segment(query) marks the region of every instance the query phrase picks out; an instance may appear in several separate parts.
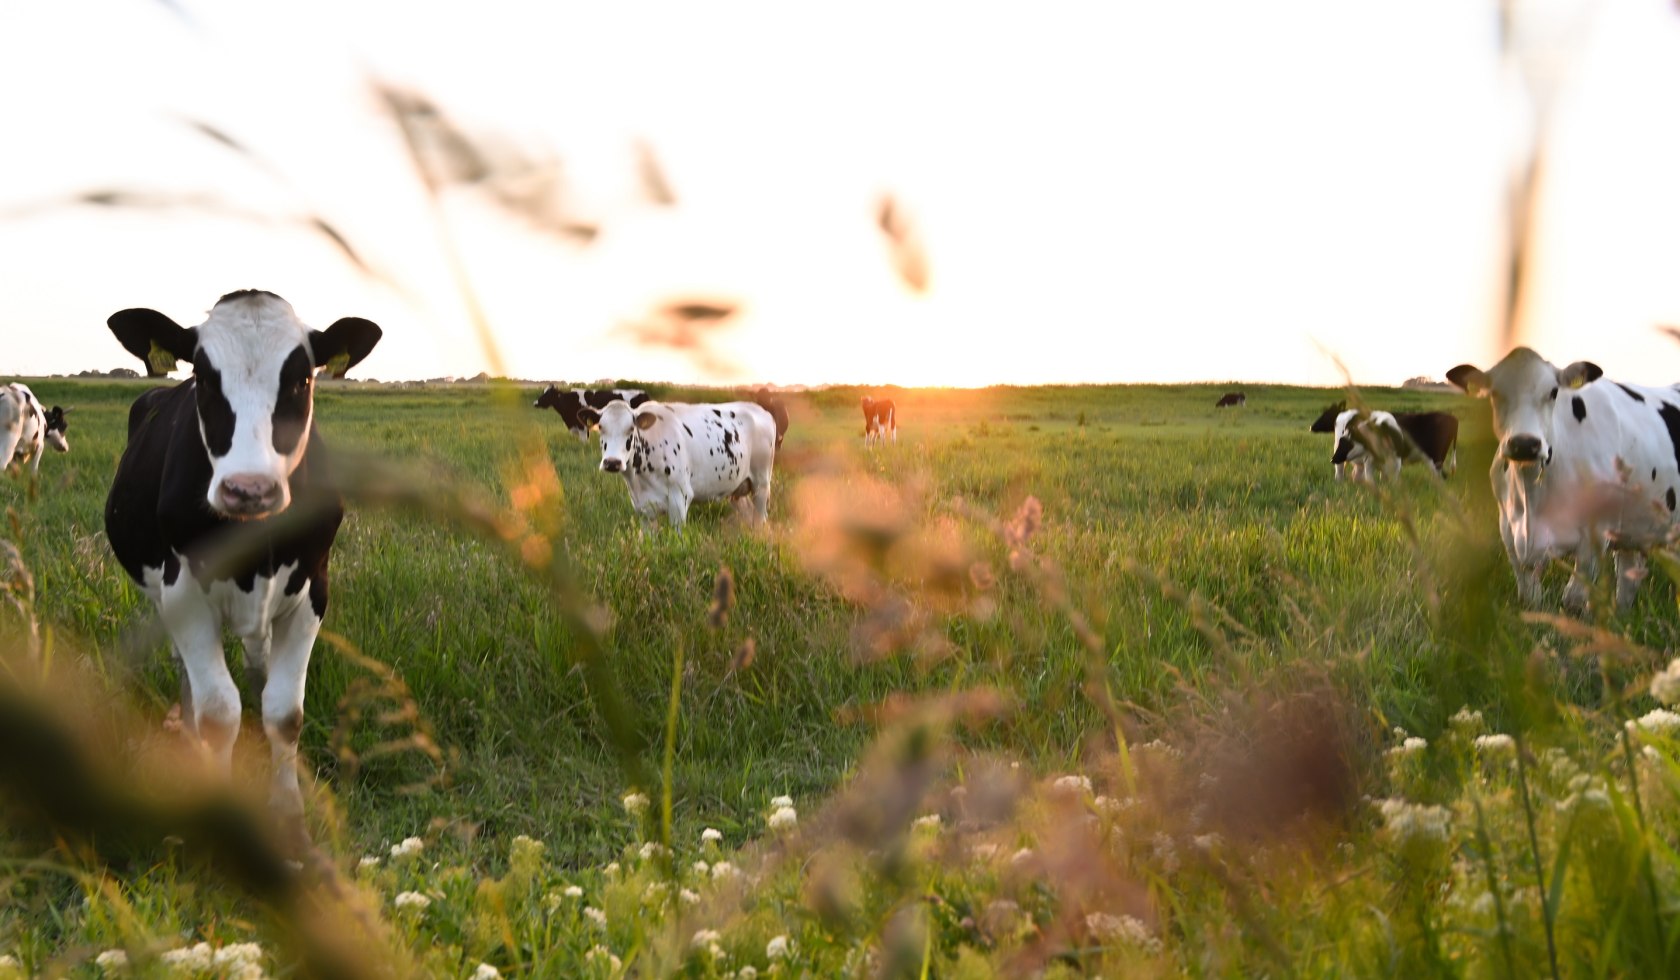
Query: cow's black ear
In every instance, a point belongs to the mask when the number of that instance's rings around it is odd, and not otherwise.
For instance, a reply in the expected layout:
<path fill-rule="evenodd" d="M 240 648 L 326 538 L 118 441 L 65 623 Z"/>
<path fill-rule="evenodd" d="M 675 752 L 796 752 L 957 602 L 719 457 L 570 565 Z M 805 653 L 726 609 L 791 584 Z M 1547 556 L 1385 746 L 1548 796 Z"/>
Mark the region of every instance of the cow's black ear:
<path fill-rule="evenodd" d="M 191 361 L 196 353 L 197 334 L 195 329 L 181 327 L 165 314 L 146 308 L 133 308 L 120 311 L 107 318 L 109 328 L 126 350 L 133 354 L 145 364 L 148 377 L 162 377 L 175 367 L 177 361 Z"/>
<path fill-rule="evenodd" d="M 1489 388 L 1487 375 L 1479 369 L 1469 364 L 1460 364 L 1447 372 L 1448 381 L 1468 394 L 1479 397 L 1485 395 Z"/>
<path fill-rule="evenodd" d="M 325 331 L 310 331 L 311 354 L 317 368 L 326 368 L 332 377 L 339 378 L 366 357 L 382 337 L 382 329 L 372 322 L 358 317 L 347 317 L 336 321 Z"/>
<path fill-rule="evenodd" d="M 1603 375 L 1602 370 L 1594 363 L 1587 361 L 1578 361 L 1571 364 L 1560 372 L 1560 380 L 1564 386 L 1572 389 L 1580 387 L 1597 379 Z"/>

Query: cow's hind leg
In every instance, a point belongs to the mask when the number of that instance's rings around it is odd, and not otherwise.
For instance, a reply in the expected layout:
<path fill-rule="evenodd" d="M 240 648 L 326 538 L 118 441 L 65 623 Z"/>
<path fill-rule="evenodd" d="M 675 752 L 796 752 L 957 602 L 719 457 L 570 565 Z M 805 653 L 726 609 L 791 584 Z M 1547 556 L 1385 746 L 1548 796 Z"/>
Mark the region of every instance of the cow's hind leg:
<path fill-rule="evenodd" d="M 307 843 L 308 837 L 302 821 L 303 805 L 296 764 L 299 740 L 304 719 L 303 708 L 307 672 L 314 644 L 322 623 L 307 596 L 274 622 L 272 648 L 266 682 L 262 690 L 262 716 L 264 731 L 270 744 L 273 768 L 270 802 L 298 843 Z M 313 585 L 321 590 L 324 598 L 325 583 L 319 581 Z"/>
<path fill-rule="evenodd" d="M 1616 579 L 1616 605 L 1619 610 L 1625 610 L 1631 607 L 1640 584 L 1647 575 L 1646 556 L 1642 552 L 1629 550 L 1619 550 L 1615 553 Z"/>

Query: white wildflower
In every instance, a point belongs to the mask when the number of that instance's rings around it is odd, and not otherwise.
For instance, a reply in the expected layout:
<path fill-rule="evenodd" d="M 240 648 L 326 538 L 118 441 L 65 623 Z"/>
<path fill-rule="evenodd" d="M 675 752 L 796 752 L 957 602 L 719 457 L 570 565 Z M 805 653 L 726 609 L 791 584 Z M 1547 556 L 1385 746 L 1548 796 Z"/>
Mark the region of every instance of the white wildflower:
<path fill-rule="evenodd" d="M 570 885 L 565 887 L 562 891 L 563 896 L 567 898 L 581 898 L 583 895 L 583 890 L 580 886 L 574 885 Z"/>
<path fill-rule="evenodd" d="M 996 842 L 979 842 L 972 845 L 971 852 L 976 858 L 987 861 L 995 859 L 1002 849 Z"/>
<path fill-rule="evenodd" d="M 793 806 L 793 801 L 792 796 L 782 795 L 773 798 L 770 802 L 770 808 L 773 810 Z"/>
<path fill-rule="evenodd" d="M 1464 706 L 1449 719 L 1449 724 L 1456 728 L 1472 730 L 1478 730 L 1484 725 L 1482 712 L 1471 710 L 1468 706 Z"/>
<path fill-rule="evenodd" d="M 1402 843 L 1414 840 L 1427 840 L 1446 841 L 1449 837 L 1451 822 L 1451 813 L 1445 807 L 1412 803 L 1402 799 L 1391 798 L 1376 801 L 1384 821 L 1384 830 Z"/>
<path fill-rule="evenodd" d="M 710 866 L 705 860 L 698 860 L 693 863 L 691 870 L 697 875 L 703 877 L 709 875 Z"/>
<path fill-rule="evenodd" d="M 215 950 L 212 957 L 213 964 L 217 966 L 227 966 L 242 967 L 260 963 L 263 954 L 260 944 L 252 942 L 227 945 Z"/>
<path fill-rule="evenodd" d="M 928 814 L 917 818 L 913 822 L 913 826 L 915 830 L 936 832 L 940 829 L 941 823 L 941 817 L 937 814 Z"/>
<path fill-rule="evenodd" d="M 660 858 L 670 853 L 664 846 L 656 842 L 647 842 L 642 845 L 639 852 L 641 859 L 645 861 L 655 858 Z"/>
<path fill-rule="evenodd" d="M 1082 775 L 1064 775 L 1054 780 L 1052 787 L 1056 792 L 1066 794 L 1092 793 L 1092 783 L 1088 776 Z"/>
<path fill-rule="evenodd" d="M 694 905 L 700 903 L 700 897 L 698 893 L 688 888 L 682 888 L 679 893 L 679 899 L 683 905 Z"/>
<path fill-rule="evenodd" d="M 1428 743 L 1426 739 L 1414 736 L 1408 736 L 1399 745 L 1388 750 L 1386 754 L 1390 756 L 1408 756 L 1421 751 L 1427 747 Z"/>
<path fill-rule="evenodd" d="M 638 816 L 646 812 L 650 804 L 649 797 L 641 792 L 631 792 L 623 797 L 621 802 L 624 809 L 633 816 Z"/>
<path fill-rule="evenodd" d="M 1151 839 L 1153 857 L 1159 862 L 1164 870 L 1169 873 L 1176 871 L 1179 866 L 1179 860 L 1176 844 L 1171 836 L 1163 832 L 1157 832 Z"/>
<path fill-rule="evenodd" d="M 721 831 L 715 828 L 708 827 L 703 830 L 701 834 L 701 841 L 703 845 L 710 844 L 719 844 L 723 839 L 723 835 Z"/>
<path fill-rule="evenodd" d="M 719 861 L 712 865 L 710 875 L 715 880 L 723 880 L 737 877 L 741 872 L 731 863 L 727 861 Z"/>
<path fill-rule="evenodd" d="M 583 910 L 583 914 L 587 918 L 599 928 L 604 929 L 607 927 L 607 914 L 602 910 L 592 906 L 586 906 Z"/>
<path fill-rule="evenodd" d="M 745 965 L 734 973 L 735 980 L 757 980 L 758 972 L 756 968 L 750 965 Z"/>
<path fill-rule="evenodd" d="M 767 826 L 772 830 L 788 830 L 796 826 L 798 821 L 797 813 L 791 805 L 777 807 L 767 818 Z"/>
<path fill-rule="evenodd" d="M 193 946 L 174 949 L 164 952 L 159 958 L 161 962 L 180 972 L 191 973 L 208 971 L 212 965 L 213 952 L 208 942 L 201 942 Z"/>
<path fill-rule="evenodd" d="M 424 848 L 424 843 L 421 838 L 411 836 L 390 848 L 390 856 L 394 859 L 404 859 L 419 854 Z"/>
<path fill-rule="evenodd" d="M 1626 722 L 1626 727 L 1631 732 L 1636 728 L 1658 735 L 1669 735 L 1680 729 L 1680 714 L 1659 707 L 1633 721 Z"/>
<path fill-rule="evenodd" d="M 1496 910 L 1496 899 L 1492 892 L 1481 892 L 1470 904 L 1471 913 L 1484 916 L 1493 914 Z"/>
<path fill-rule="evenodd" d="M 622 960 L 605 947 L 601 945 L 595 945 L 585 953 L 585 962 L 594 962 L 598 960 L 604 960 L 609 963 L 612 970 L 617 971 L 622 969 Z"/>
<path fill-rule="evenodd" d="M 377 856 L 363 856 L 358 862 L 357 867 L 359 871 L 364 871 L 376 868 L 380 865 L 381 859 Z"/>
<path fill-rule="evenodd" d="M 1153 954 L 1162 952 L 1162 943 L 1143 922 L 1129 915 L 1114 915 L 1095 911 L 1085 917 L 1086 926 L 1092 935 L 1107 942 L 1116 942 L 1137 947 Z"/>
<path fill-rule="evenodd" d="M 1203 851 L 1212 851 L 1223 845 L 1223 838 L 1217 833 L 1208 833 L 1195 836 L 1193 840 L 1194 846 Z"/>
<path fill-rule="evenodd" d="M 1011 863 L 1018 866 L 1031 861 L 1037 856 L 1032 849 L 1023 847 L 1013 854 L 1010 859 Z"/>
<path fill-rule="evenodd" d="M 501 972 L 491 964 L 480 962 L 471 976 L 471 980 L 498 980 L 501 976 Z"/>
<path fill-rule="evenodd" d="M 1492 734 L 1476 736 L 1473 740 L 1473 745 L 1476 750 L 1490 753 L 1502 753 L 1515 750 L 1515 743 L 1513 737 L 1507 734 Z"/>
<path fill-rule="evenodd" d="M 703 929 L 694 933 L 691 940 L 691 946 L 698 948 L 698 947 L 711 945 L 719 941 L 721 937 L 719 931 L 708 929 Z"/>
<path fill-rule="evenodd" d="M 792 954 L 792 942 L 787 935 L 779 935 L 768 941 L 766 948 L 766 957 L 772 961 L 789 958 Z"/>
<path fill-rule="evenodd" d="M 1650 685 L 1650 694 L 1660 703 L 1670 705 L 1680 705 L 1680 658 L 1674 658 L 1665 669 L 1654 676 Z"/>
<path fill-rule="evenodd" d="M 404 891 L 396 895 L 393 901 L 396 908 L 403 909 L 409 908 L 426 909 L 431 903 L 431 899 L 424 894 L 413 891 Z"/>
<path fill-rule="evenodd" d="M 621 870 L 619 863 L 615 861 L 610 863 L 603 868 L 603 873 L 606 877 L 611 878 L 617 877 Z"/>
<path fill-rule="evenodd" d="M 127 952 L 123 949 L 111 949 L 101 952 L 95 959 L 95 965 L 105 972 L 112 972 L 124 969 L 129 965 L 129 958 Z"/>
<path fill-rule="evenodd" d="M 669 885 L 663 881 L 655 881 L 650 883 L 644 888 L 643 900 L 644 904 L 655 904 L 662 901 L 669 892 Z"/>

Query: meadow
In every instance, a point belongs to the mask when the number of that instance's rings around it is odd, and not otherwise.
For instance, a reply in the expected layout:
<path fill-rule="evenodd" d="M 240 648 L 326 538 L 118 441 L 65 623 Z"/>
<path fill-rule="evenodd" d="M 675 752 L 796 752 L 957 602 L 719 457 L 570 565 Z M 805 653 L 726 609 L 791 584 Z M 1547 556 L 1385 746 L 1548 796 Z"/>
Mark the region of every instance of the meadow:
<path fill-rule="evenodd" d="M 1499 545 L 1486 474 L 1491 449 L 1486 406 L 1450 393 L 1367 389 L 1358 395 L 1382 409 L 1450 408 L 1464 419 L 1457 474 L 1444 481 L 1411 466 L 1397 484 L 1374 488 L 1331 480 L 1330 440 L 1307 429 L 1336 391 L 1249 385 L 1247 407 L 1216 411 L 1214 385 L 893 390 L 902 423 L 898 443 L 865 450 L 855 388 L 789 394 L 792 428 L 777 461 L 769 529 L 750 529 L 724 504 L 695 505 L 686 531 L 638 529 L 622 481 L 596 471 L 599 452 L 529 405 L 537 386 L 495 383 L 418 387 L 324 384 L 316 420 L 347 469 L 378 468 L 387 488 L 355 497 L 333 553 L 333 601 L 311 671 L 301 755 L 312 778 L 319 878 L 363 959 L 311 955 L 312 933 L 167 838 L 110 846 L 31 823 L 28 804 L 0 805 L 0 974 L 323 974 L 359 961 L 396 974 L 546 976 L 1667 976 L 1680 969 L 1680 770 L 1663 671 L 1680 636 L 1671 559 L 1660 556 L 1633 610 L 1579 620 L 1524 614 Z M 20 690 L 75 683 L 64 722 L 107 767 L 145 773 L 161 796 L 197 790 L 167 717 L 178 690 L 162 641 L 104 541 L 101 509 L 140 381 L 33 381 L 43 402 L 73 405 L 70 455 L 46 458 L 38 481 L 0 480 L 18 565 L 33 581 L 0 616 L 5 683 Z M 248 695 L 243 747 L 256 774 L 267 761 Z M 719 393 L 648 387 L 661 397 L 715 400 Z M 33 618 L 43 654 L 25 656 Z"/>

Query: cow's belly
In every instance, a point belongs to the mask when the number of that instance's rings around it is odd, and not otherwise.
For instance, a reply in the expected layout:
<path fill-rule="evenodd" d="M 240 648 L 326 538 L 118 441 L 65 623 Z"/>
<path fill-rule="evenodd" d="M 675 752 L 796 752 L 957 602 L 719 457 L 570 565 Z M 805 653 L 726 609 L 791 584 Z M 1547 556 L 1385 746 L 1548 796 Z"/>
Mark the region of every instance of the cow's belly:
<path fill-rule="evenodd" d="M 302 588 L 289 596 L 284 589 L 297 567 L 296 561 L 281 567 L 272 575 L 254 575 L 250 590 L 243 589 L 232 579 L 215 580 L 206 587 L 191 577 L 185 557 L 177 555 L 182 570 L 173 584 L 165 585 L 162 567 L 144 567 L 139 585 L 144 593 L 160 606 L 168 600 L 190 606 L 186 613 L 192 620 L 208 614 L 225 630 L 243 638 L 263 637 L 271 632 L 272 623 L 308 601 L 308 588 Z M 194 602 L 194 594 L 202 598 Z"/>
<path fill-rule="evenodd" d="M 724 499 L 734 496 L 750 475 L 745 453 L 737 453 L 732 459 L 720 453 L 717 457 L 708 459 L 696 465 L 691 477 L 694 500 L 709 500 Z"/>

